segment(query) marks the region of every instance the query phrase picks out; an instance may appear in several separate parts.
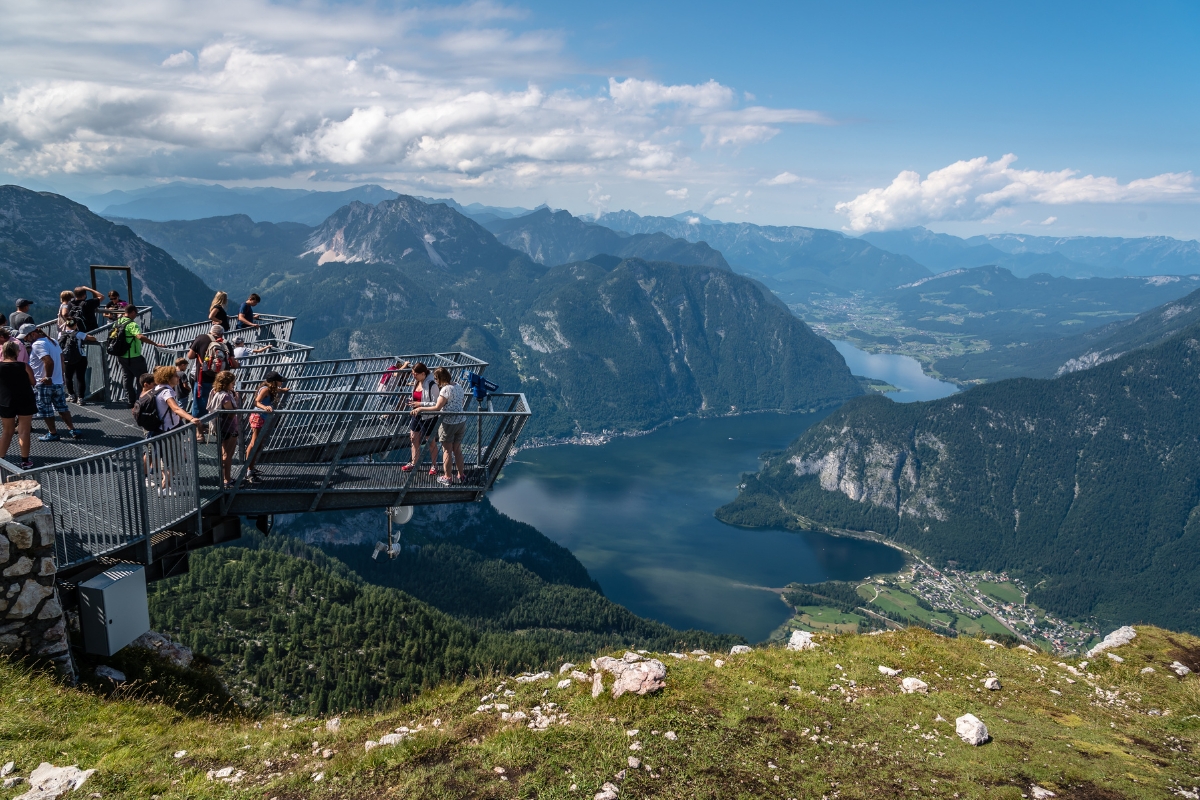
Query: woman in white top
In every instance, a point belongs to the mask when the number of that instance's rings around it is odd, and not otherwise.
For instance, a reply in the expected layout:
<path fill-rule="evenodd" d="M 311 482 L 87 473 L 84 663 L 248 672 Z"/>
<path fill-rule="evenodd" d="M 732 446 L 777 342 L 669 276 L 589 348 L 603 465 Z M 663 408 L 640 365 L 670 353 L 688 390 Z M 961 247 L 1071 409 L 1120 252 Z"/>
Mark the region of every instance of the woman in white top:
<path fill-rule="evenodd" d="M 166 433 L 181 425 L 196 422 L 196 418 L 183 409 L 177 401 L 177 390 L 180 380 L 177 368 L 173 366 L 161 366 L 154 369 L 154 389 L 156 410 L 162 423 L 162 433 Z M 160 465 L 162 477 L 158 492 L 159 496 L 177 496 L 171 487 L 171 466 L 169 462 L 169 448 L 158 446 L 155 451 L 156 459 Z"/>
<path fill-rule="evenodd" d="M 431 459 L 430 476 L 438 475 L 437 443 L 434 435 L 438 425 L 438 417 L 432 413 L 421 417 L 421 409 L 435 405 L 439 396 L 437 383 L 424 363 L 418 362 L 411 367 L 413 381 L 412 398 L 411 403 L 413 408 L 410 424 L 411 461 L 401 469 L 408 473 L 420 465 L 421 444 L 427 441 Z"/>
<path fill-rule="evenodd" d="M 438 482 L 443 485 L 458 484 L 464 481 L 464 461 L 462 453 L 462 443 L 465 431 L 467 417 L 459 412 L 464 411 L 465 396 L 461 387 L 454 383 L 450 372 L 443 367 L 436 368 L 433 374 L 438 386 L 437 400 L 433 405 L 414 409 L 412 413 L 417 420 L 423 413 L 431 414 L 442 412 L 438 434 L 438 441 L 442 444 L 444 474 L 438 478 Z M 451 478 L 451 465 L 456 467 L 457 477 Z"/>

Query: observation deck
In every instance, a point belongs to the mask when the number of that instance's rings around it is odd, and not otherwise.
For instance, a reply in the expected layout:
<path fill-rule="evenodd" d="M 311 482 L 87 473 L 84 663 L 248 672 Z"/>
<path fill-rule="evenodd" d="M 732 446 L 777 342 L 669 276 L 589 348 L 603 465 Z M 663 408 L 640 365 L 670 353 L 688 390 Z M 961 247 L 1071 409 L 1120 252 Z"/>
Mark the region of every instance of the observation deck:
<path fill-rule="evenodd" d="M 187 572 L 189 550 L 240 537 L 242 517 L 262 518 L 276 514 L 479 501 L 492 487 L 531 413 L 523 393 L 493 393 L 480 402 L 467 390 L 467 372 L 484 373 L 487 363 L 461 352 L 324 360 L 310 359 L 312 348 L 290 341 L 295 318 L 259 314 L 262 328 L 236 330 L 251 346 L 273 345 L 271 350 L 247 357 L 235 372 L 243 409 L 205 415 L 200 426 L 186 425 L 149 439 L 135 423 L 122 389 L 120 362 L 95 345 L 88 346 L 88 405 L 69 407 L 81 438 L 49 443 L 36 441 L 42 425 L 35 420 L 32 456 L 38 466 L 28 471 L 0 458 L 5 480 L 34 479 L 41 484 L 41 499 L 54 513 L 60 582 L 78 583 L 118 562 L 144 563 L 150 580 Z M 439 484 L 426 463 L 408 473 L 401 469 L 411 459 L 408 427 L 411 375 L 397 372 L 386 387 L 380 381 L 385 369 L 400 360 L 447 368 L 466 393 L 465 480 L 453 485 Z M 287 388 L 252 454 L 262 482 L 247 482 L 248 420 L 255 390 L 272 369 L 287 378 Z M 151 308 L 140 309 L 139 323 L 161 347 L 142 346 L 150 370 L 185 355 L 193 339 L 211 326 L 206 322 L 151 331 Z M 233 457 L 231 489 L 222 485 L 220 442 L 205 429 L 226 416 L 239 416 L 239 436 Z M 102 343 L 107 339 L 111 324 L 90 333 Z M 51 336 L 58 335 L 54 322 L 39 326 Z"/>

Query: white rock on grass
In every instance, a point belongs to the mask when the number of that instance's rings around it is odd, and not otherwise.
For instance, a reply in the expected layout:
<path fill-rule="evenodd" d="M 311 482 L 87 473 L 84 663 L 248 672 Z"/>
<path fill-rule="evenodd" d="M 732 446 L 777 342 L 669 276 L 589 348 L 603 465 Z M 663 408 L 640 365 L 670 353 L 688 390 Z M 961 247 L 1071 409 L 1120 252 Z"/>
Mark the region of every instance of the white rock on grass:
<path fill-rule="evenodd" d="M 610 782 L 607 782 L 602 785 L 602 789 L 593 796 L 593 800 L 617 800 L 619 793 L 618 787 Z"/>
<path fill-rule="evenodd" d="M 794 630 L 786 646 L 788 650 L 798 651 L 811 649 L 815 649 L 816 646 L 813 640 L 813 635 L 810 631 Z"/>
<path fill-rule="evenodd" d="M 1124 663 L 1125 659 L 1111 652 L 1105 653 L 1109 659 L 1115 662 L 1120 663 Z"/>
<path fill-rule="evenodd" d="M 182 750 L 175 751 L 173 755 L 174 759 L 180 759 L 186 756 L 188 751 L 185 749 L 180 749 Z"/>
<path fill-rule="evenodd" d="M 340 731 L 342 722 L 340 717 L 335 717 L 326 721 L 325 726 L 327 732 L 335 733 Z"/>
<path fill-rule="evenodd" d="M 1002 686 L 998 678 L 994 677 L 989 677 L 984 682 L 984 687 L 989 690 L 994 691 L 1001 690 Z"/>
<path fill-rule="evenodd" d="M 956 718 L 956 734 L 965 742 L 973 746 L 980 746 L 990 739 L 986 725 L 973 714 L 966 714 Z"/>
<path fill-rule="evenodd" d="M 637 758 L 633 756 L 629 756 L 627 760 L 628 767 L 632 769 L 638 769 L 641 765 L 641 761 Z"/>
<path fill-rule="evenodd" d="M 641 695 L 656 691 L 665 687 L 666 665 L 655 659 L 643 659 L 636 654 L 628 653 L 627 656 L 633 656 L 638 661 L 632 662 L 626 658 L 616 659 L 609 657 L 602 657 L 595 659 L 594 663 L 598 671 L 608 672 L 615 677 L 611 692 L 615 699 L 626 693 L 633 693 Z M 593 693 L 596 693 L 594 684 Z"/>
<path fill-rule="evenodd" d="M 1170 669 L 1175 672 L 1178 676 L 1182 677 L 1190 674 L 1192 670 L 1190 668 L 1178 661 L 1174 661 L 1170 666 Z"/>
<path fill-rule="evenodd" d="M 567 688 L 571 686 L 573 682 L 571 678 L 566 678 L 557 682 L 557 688 L 561 690 Z"/>
<path fill-rule="evenodd" d="M 572 670 L 570 674 L 570 678 L 578 682 L 585 683 L 589 683 L 592 681 L 592 677 L 588 674 L 578 670 Z"/>
<path fill-rule="evenodd" d="M 1019 644 L 1016 649 L 1035 654 L 1039 652 L 1038 650 L 1025 644 Z"/>
<path fill-rule="evenodd" d="M 1053 792 L 1037 785 L 1031 785 L 1030 794 L 1033 800 L 1048 800 L 1048 798 L 1055 798 L 1056 794 Z"/>
<path fill-rule="evenodd" d="M 668 731 L 664 734 L 664 738 L 670 741 L 677 741 L 677 736 L 674 731 Z"/>
<path fill-rule="evenodd" d="M 878 665 L 878 671 L 882 674 L 889 677 L 897 677 L 903 670 L 888 667 L 883 665 Z"/>
<path fill-rule="evenodd" d="M 926 682 L 914 677 L 906 677 L 901 681 L 900 688 L 903 693 L 910 694 L 916 693 L 927 694 L 929 690 L 929 686 Z"/>
<path fill-rule="evenodd" d="M 1107 650 L 1125 645 L 1132 641 L 1137 635 L 1136 630 L 1129 626 L 1123 626 L 1105 636 L 1103 640 L 1088 651 L 1086 655 L 1091 658 Z"/>
<path fill-rule="evenodd" d="M 526 674 L 519 676 L 514 679 L 516 683 L 531 683 L 550 678 L 552 677 L 550 672 L 545 671 L 535 674 Z"/>
<path fill-rule="evenodd" d="M 1155 674 L 1155 671 L 1153 667 L 1144 667 L 1139 673 L 1145 675 L 1150 674 Z"/>
<path fill-rule="evenodd" d="M 560 675 L 575 669 L 576 665 L 570 662 L 566 662 L 559 667 L 558 673 Z"/>
<path fill-rule="evenodd" d="M 15 761 L 9 761 L 2 766 L 4 767 L 0 767 L 0 778 L 4 777 L 8 775 L 14 771 L 15 767 Z"/>
<path fill-rule="evenodd" d="M 593 675 L 592 697 L 597 699 L 604 690 L 602 673 L 598 672 Z"/>
<path fill-rule="evenodd" d="M 173 641 L 168 637 L 158 632 L 152 630 L 143 634 L 131 642 L 131 646 L 147 649 L 177 667 L 184 668 L 190 667 L 195 659 L 191 648 Z"/>
<path fill-rule="evenodd" d="M 120 683 L 126 681 L 126 675 L 120 671 L 106 665 L 96 666 L 95 673 L 96 677 L 112 680 L 116 683 Z"/>
<path fill-rule="evenodd" d="M 714 667 L 719 668 L 724 667 L 725 661 L 721 659 L 715 659 L 713 662 Z"/>
<path fill-rule="evenodd" d="M 752 648 L 746 645 L 734 645 L 730 651 L 730 655 L 735 655 L 748 653 L 752 652 Z"/>
<path fill-rule="evenodd" d="M 988 638 L 988 639 L 983 640 L 983 643 L 992 647 L 998 646 L 1002 646 L 1000 642 Z"/>

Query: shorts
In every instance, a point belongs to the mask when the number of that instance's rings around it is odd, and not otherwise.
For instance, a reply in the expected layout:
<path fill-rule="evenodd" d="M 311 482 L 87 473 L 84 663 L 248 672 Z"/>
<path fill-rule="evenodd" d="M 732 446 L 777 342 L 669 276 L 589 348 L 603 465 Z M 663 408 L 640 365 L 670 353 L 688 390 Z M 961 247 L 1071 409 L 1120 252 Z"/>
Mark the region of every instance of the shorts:
<path fill-rule="evenodd" d="M 261 414 L 256 412 L 251 414 L 249 418 L 249 424 L 251 429 L 255 430 L 259 430 L 265 427 L 267 421 Z"/>
<path fill-rule="evenodd" d="M 37 413 L 35 416 L 40 419 L 50 419 L 59 414 L 68 412 L 65 389 L 62 384 L 39 384 L 34 387 Z"/>
<path fill-rule="evenodd" d="M 432 437 L 436 431 L 439 423 L 439 415 L 423 415 L 410 416 L 409 426 L 412 431 L 417 433 L 424 438 Z"/>
<path fill-rule="evenodd" d="M 443 423 L 438 432 L 438 441 L 444 446 L 461 445 L 465 434 L 466 422 L 465 421 L 458 423 Z"/>
<path fill-rule="evenodd" d="M 14 419 L 18 417 L 29 416 L 33 416 L 37 411 L 35 402 L 26 401 L 12 406 L 0 406 L 0 419 Z"/>

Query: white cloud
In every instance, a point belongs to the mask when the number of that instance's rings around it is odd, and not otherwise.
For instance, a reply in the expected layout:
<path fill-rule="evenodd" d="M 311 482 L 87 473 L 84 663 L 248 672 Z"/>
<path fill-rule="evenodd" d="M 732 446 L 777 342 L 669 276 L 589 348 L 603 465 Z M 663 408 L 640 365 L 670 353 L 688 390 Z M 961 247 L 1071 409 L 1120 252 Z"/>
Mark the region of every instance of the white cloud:
<path fill-rule="evenodd" d="M 527 187 L 559 176 L 591 182 L 603 177 L 659 181 L 697 172 L 688 142 L 698 136 L 710 147 L 744 147 L 772 138 L 786 125 L 828 122 L 818 112 L 744 105 L 747 96 L 714 80 L 693 84 L 669 84 L 636 78 L 612 79 L 589 89 L 586 80 L 557 88 L 564 75 L 587 75 L 569 60 L 561 33 L 511 25 L 525 12 L 488 1 L 452 6 L 282 4 L 261 0 L 217 0 L 202 5 L 173 0 L 101 0 L 86 5 L 18 4 L 6 8 L 0 35 L 0 169 L 17 175 L 96 174 L 235 179 L 310 174 L 318 179 L 375 180 L 443 187 L 491 184 Z"/>
<path fill-rule="evenodd" d="M 772 178 L 763 180 L 758 183 L 763 185 L 774 186 L 788 185 L 796 183 L 802 179 L 792 173 L 785 171 Z"/>
<path fill-rule="evenodd" d="M 1057 216 L 1049 216 L 1039 224 L 1045 226 L 1053 225 L 1058 219 Z"/>
<path fill-rule="evenodd" d="M 666 195 L 674 199 L 679 200 L 687 199 L 689 192 L 688 188 L 684 187 L 679 189 L 669 189 L 665 191 Z"/>
<path fill-rule="evenodd" d="M 1012 169 L 1017 156 L 1009 154 L 995 161 L 983 157 L 957 162 L 928 174 L 924 180 L 915 171 L 902 171 L 888 187 L 872 189 L 850 200 L 836 204 L 836 210 L 849 218 L 849 229 L 862 232 L 913 226 L 936 220 L 982 220 L 1006 214 L 1012 205 L 1029 203 L 1055 205 L 1078 203 L 1133 203 L 1185 199 L 1200 199 L 1200 183 L 1191 172 L 1163 174 L 1122 184 L 1114 177 L 1078 176 L 1078 171 L 1067 169 L 1055 172 Z"/>

